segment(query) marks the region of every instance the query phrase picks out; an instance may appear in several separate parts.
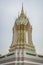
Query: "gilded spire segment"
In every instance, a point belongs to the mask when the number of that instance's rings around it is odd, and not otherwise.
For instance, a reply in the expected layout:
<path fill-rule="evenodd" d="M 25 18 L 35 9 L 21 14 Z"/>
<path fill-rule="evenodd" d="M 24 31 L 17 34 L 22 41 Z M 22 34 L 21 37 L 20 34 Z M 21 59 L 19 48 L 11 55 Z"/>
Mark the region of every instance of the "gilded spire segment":
<path fill-rule="evenodd" d="M 23 4 L 22 2 L 22 11 L 20 12 L 24 13 Z"/>
<path fill-rule="evenodd" d="M 21 15 L 25 14 L 24 13 L 23 2 L 22 5 Z"/>

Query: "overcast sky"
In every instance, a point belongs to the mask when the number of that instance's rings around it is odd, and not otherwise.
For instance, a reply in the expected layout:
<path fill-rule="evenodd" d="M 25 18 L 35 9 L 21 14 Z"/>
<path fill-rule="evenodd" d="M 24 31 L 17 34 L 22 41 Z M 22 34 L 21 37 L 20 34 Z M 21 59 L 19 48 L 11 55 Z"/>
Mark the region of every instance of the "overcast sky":
<path fill-rule="evenodd" d="M 32 32 L 32 37 L 33 43 L 35 46 L 37 54 L 39 54 L 43 55 L 43 0 L 0 0 L 0 54 L 7 54 L 8 52 L 10 44 L 11 46 L 12 38 L 12 34 L 13 36 L 12 31 L 12 29 L 15 21 L 18 16 L 18 14 L 20 14 L 22 5 L 22 1 L 24 5 L 24 11 L 26 15 L 29 19 L 30 23 L 31 24 L 33 29 Z"/>

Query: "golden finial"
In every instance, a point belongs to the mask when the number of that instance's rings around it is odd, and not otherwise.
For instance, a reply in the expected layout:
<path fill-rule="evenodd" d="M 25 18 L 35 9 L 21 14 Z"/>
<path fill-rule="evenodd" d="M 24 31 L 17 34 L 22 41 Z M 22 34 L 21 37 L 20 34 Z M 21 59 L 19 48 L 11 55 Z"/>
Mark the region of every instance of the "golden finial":
<path fill-rule="evenodd" d="M 23 2 L 22 4 L 22 13 L 23 11 Z"/>
<path fill-rule="evenodd" d="M 23 14 L 24 13 L 23 4 L 22 2 L 22 8 L 21 13 Z"/>

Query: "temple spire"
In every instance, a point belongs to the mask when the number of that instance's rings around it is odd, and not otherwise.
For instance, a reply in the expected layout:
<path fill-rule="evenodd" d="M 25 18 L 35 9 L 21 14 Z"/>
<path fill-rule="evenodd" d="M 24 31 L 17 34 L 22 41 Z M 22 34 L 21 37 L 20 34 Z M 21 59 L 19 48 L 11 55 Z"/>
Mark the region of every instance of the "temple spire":
<path fill-rule="evenodd" d="M 22 2 L 22 7 L 21 14 L 24 14 L 24 11 L 23 4 Z"/>
<path fill-rule="evenodd" d="M 23 2 L 22 5 L 22 12 L 24 12 L 23 7 Z"/>

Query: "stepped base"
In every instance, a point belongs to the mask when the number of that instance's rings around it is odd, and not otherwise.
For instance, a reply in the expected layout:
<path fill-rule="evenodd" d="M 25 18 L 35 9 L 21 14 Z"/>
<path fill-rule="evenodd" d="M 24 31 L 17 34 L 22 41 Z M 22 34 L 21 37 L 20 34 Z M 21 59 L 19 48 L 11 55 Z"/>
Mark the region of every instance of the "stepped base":
<path fill-rule="evenodd" d="M 27 51 L 29 52 L 33 53 L 31 52 L 36 53 L 35 50 L 34 46 L 33 45 L 25 44 L 17 44 L 12 47 L 12 45 L 9 50 L 9 52 L 12 52 L 18 49 L 21 50 L 19 49 L 23 50 L 21 49 L 25 50 L 29 50 Z"/>

